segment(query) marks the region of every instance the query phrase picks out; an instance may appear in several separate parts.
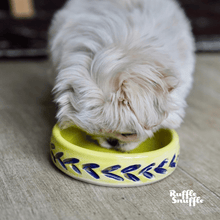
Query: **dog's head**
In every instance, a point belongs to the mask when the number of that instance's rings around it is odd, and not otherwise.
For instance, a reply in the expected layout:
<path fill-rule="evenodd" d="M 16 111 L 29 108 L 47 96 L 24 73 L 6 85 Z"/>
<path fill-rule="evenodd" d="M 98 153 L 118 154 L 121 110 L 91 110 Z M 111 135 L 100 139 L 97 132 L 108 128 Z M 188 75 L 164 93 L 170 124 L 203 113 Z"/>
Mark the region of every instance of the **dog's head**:
<path fill-rule="evenodd" d="M 149 48 L 144 53 L 139 50 L 122 50 L 111 48 L 96 54 L 91 62 L 87 67 L 79 66 L 74 66 L 61 70 L 57 78 L 57 82 L 54 90 L 56 93 L 56 102 L 58 103 L 59 109 L 57 116 L 59 122 L 62 127 L 67 127 L 74 124 L 96 137 L 100 144 L 105 147 L 113 147 L 120 150 L 130 150 L 136 147 L 139 142 L 153 135 L 155 131 L 162 127 L 174 128 L 179 126 L 182 120 L 179 109 L 186 103 L 180 103 L 173 92 L 180 83 L 172 63 L 168 57 Z"/>

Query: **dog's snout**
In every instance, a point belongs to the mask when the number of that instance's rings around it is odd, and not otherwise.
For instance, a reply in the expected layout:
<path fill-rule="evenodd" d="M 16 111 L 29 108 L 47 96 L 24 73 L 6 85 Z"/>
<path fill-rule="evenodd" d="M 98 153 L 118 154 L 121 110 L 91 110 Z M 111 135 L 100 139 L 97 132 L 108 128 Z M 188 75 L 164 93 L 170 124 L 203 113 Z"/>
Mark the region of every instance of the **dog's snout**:
<path fill-rule="evenodd" d="M 107 141 L 112 147 L 115 147 L 119 145 L 119 141 L 116 139 L 112 138 L 108 138 Z"/>

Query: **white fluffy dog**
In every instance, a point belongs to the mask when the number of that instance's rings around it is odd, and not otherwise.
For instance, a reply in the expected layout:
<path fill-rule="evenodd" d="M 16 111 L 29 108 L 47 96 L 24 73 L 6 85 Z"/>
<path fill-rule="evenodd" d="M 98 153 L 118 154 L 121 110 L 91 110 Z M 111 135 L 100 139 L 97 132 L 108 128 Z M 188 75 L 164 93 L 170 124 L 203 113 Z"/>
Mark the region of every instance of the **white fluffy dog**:
<path fill-rule="evenodd" d="M 51 59 L 53 66 L 53 73 L 56 78 L 54 90 L 55 98 L 59 108 L 57 116 L 61 129 L 72 125 L 76 125 L 95 138 L 101 146 L 108 148 L 114 148 L 121 151 L 129 151 L 137 147 L 140 142 L 152 136 L 154 132 L 161 128 L 175 128 L 179 127 L 184 117 L 185 99 L 189 92 L 192 85 L 195 60 L 194 51 L 194 42 L 189 22 L 177 2 L 173 0 L 69 0 L 62 9 L 55 14 L 49 33 L 49 47 Z"/>

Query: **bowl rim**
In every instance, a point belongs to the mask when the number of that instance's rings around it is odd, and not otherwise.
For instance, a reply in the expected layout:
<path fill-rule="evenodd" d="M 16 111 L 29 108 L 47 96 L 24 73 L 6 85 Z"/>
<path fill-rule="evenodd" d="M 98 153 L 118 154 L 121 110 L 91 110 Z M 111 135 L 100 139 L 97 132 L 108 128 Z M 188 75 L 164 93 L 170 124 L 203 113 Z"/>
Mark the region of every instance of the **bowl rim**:
<path fill-rule="evenodd" d="M 154 154 L 158 156 L 170 151 L 175 148 L 179 143 L 179 137 L 177 133 L 174 129 L 165 129 L 168 130 L 171 134 L 171 139 L 170 143 L 163 147 L 152 151 L 136 153 L 122 152 L 106 152 L 96 151 L 89 149 L 87 149 L 71 143 L 64 138 L 61 134 L 61 130 L 59 127 L 58 123 L 54 125 L 52 132 L 52 138 L 53 138 L 64 148 L 83 154 L 94 156 L 98 156 L 98 155 L 102 156 L 102 158 L 107 156 L 110 155 L 114 157 L 126 158 L 145 157 L 152 157 Z"/>

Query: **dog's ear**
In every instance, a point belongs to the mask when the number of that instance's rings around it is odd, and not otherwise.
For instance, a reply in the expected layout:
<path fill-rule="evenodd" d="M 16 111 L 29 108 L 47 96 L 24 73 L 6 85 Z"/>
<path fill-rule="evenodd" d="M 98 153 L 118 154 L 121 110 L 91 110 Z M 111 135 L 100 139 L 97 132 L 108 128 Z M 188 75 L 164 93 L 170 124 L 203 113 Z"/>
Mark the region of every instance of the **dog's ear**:
<path fill-rule="evenodd" d="M 155 83 L 148 77 L 146 75 L 133 72 L 134 73 L 121 73 L 116 75 L 112 80 L 112 96 L 111 100 L 115 102 L 118 109 L 123 112 L 127 112 L 125 116 L 132 115 L 137 119 L 139 123 L 143 128 L 148 127 L 147 119 L 147 115 L 151 115 L 153 118 L 157 117 L 154 108 L 153 99 L 155 91 L 153 87 L 157 85 L 157 83 Z M 159 83 L 158 88 L 159 90 Z"/>
<path fill-rule="evenodd" d="M 166 88 L 168 92 L 172 92 L 175 88 L 177 88 L 180 82 L 181 81 L 168 70 L 166 70 L 162 72 L 163 78 L 164 83 L 165 83 Z"/>
<path fill-rule="evenodd" d="M 178 86 L 179 81 L 170 70 L 166 70 L 161 68 L 159 72 L 158 70 L 138 73 L 133 72 L 131 73 L 121 73 L 116 75 L 112 80 L 112 91 L 115 95 L 114 97 L 120 105 L 120 103 L 125 106 L 127 106 L 138 120 L 141 125 L 147 130 L 160 123 L 163 119 L 167 117 L 169 111 L 172 106 L 170 104 L 169 94 Z"/>
<path fill-rule="evenodd" d="M 122 85 L 126 77 L 124 73 L 120 72 L 116 74 L 112 77 L 111 77 L 109 85 L 110 85 L 111 92 L 116 93 L 120 88 L 121 86 L 122 88 Z"/>
<path fill-rule="evenodd" d="M 178 75 L 179 75 L 177 70 L 173 67 L 172 62 L 167 58 L 166 62 L 163 62 L 170 67 L 166 66 L 160 62 L 156 61 L 152 62 L 154 63 L 157 76 L 162 80 L 162 84 L 163 84 L 165 90 L 169 92 L 171 92 L 179 85 L 180 81 Z"/>
<path fill-rule="evenodd" d="M 134 95 L 138 93 L 144 93 L 141 95 L 147 95 L 145 96 L 152 95 L 152 94 L 157 95 L 161 93 L 163 94 L 167 94 L 171 92 L 176 88 L 177 88 L 180 82 L 180 81 L 170 70 L 164 69 L 160 69 L 160 71 L 156 71 L 145 73 L 119 73 L 114 77 L 112 77 L 110 85 L 111 91 L 111 92 L 116 93 L 117 91 L 128 97 L 130 92 L 131 93 L 135 94 Z"/>

